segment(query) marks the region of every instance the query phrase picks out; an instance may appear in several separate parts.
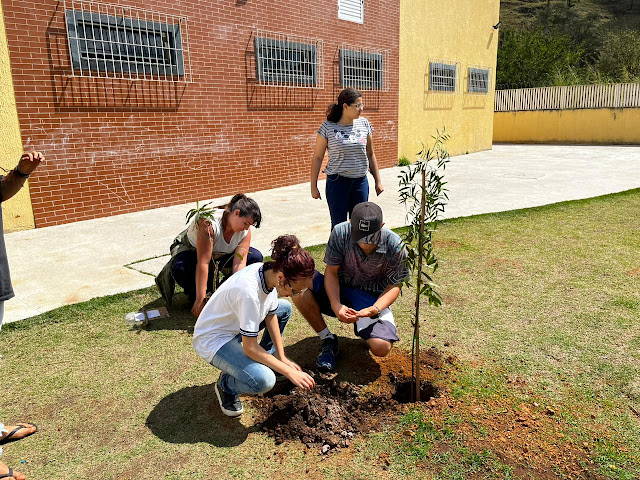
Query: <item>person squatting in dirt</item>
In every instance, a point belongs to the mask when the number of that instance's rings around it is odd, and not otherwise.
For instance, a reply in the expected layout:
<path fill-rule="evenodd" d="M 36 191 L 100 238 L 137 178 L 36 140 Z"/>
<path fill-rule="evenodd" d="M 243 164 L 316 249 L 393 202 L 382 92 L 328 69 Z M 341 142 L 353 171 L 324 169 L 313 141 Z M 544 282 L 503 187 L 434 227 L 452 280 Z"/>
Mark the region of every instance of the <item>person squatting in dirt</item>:
<path fill-rule="evenodd" d="M 251 246 L 251 226 L 259 228 L 262 217 L 258 204 L 252 199 L 241 193 L 235 194 L 224 209 L 216 209 L 211 219 L 194 217 L 185 230 L 175 238 L 170 248 L 171 258 L 156 278 L 156 284 L 167 305 L 171 305 L 176 282 L 182 287 L 189 300 L 194 317 L 198 317 L 207 300 L 207 292 L 214 291 L 215 273 L 220 269 L 225 279 L 250 264 L 263 262 L 263 257 L 260 251 Z"/>
<path fill-rule="evenodd" d="M 319 369 L 329 371 L 334 369 L 339 351 L 337 336 L 331 333 L 322 315 L 329 315 L 344 323 L 353 323 L 355 334 L 366 341 L 373 355 L 386 356 L 398 339 L 393 315 L 390 307 L 399 295 L 402 282 L 409 278 L 409 271 L 404 262 L 406 252 L 403 242 L 397 234 L 383 227 L 383 215 L 379 206 L 371 202 L 361 202 L 354 207 L 350 220 L 336 225 L 330 235 L 324 258 L 326 267 L 324 276 L 316 271 L 313 278 L 312 288 L 293 298 L 293 302 L 322 340 L 322 346 L 316 362 Z"/>
<path fill-rule="evenodd" d="M 295 386 L 307 391 L 315 386 L 313 378 L 285 356 L 282 338 L 282 333 L 290 317 L 292 308 L 290 302 L 279 297 L 295 297 L 304 294 L 310 287 L 315 270 L 314 260 L 308 252 L 302 248 L 294 235 L 282 235 L 272 242 L 271 262 L 255 263 L 244 268 L 234 274 L 218 288 L 202 310 L 194 328 L 193 345 L 197 353 L 213 366 L 221 370 L 220 376 L 214 387 L 222 412 L 227 416 L 236 417 L 244 411 L 238 395 L 256 395 L 271 390 L 276 382 L 276 372 L 290 380 Z M 256 340 L 260 331 L 266 328 L 261 341 Z"/>

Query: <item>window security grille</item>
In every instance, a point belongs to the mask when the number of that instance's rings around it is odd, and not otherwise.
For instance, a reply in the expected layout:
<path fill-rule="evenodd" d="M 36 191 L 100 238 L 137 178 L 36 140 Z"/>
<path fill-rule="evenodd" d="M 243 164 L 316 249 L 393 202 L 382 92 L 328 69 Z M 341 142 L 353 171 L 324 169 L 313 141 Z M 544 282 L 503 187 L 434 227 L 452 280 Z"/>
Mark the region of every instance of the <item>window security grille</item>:
<path fill-rule="evenodd" d="M 480 68 L 469 67 L 468 72 L 468 92 L 473 93 L 488 93 L 489 89 L 489 70 Z"/>
<path fill-rule="evenodd" d="M 344 20 L 362 24 L 364 21 L 364 0 L 338 0 L 338 19 Z"/>
<path fill-rule="evenodd" d="M 322 65 L 323 45 L 321 40 L 301 38 L 296 36 L 262 31 L 255 31 L 254 43 L 257 81 L 260 85 L 308 88 L 324 88 L 323 70 Z"/>
<path fill-rule="evenodd" d="M 340 75 L 340 83 L 343 88 L 351 87 L 360 90 L 388 90 L 388 70 L 387 66 L 388 52 L 383 50 L 377 50 L 351 46 L 342 44 L 340 51 L 339 63 Z"/>
<path fill-rule="evenodd" d="M 108 5 L 91 1 L 74 0 L 65 2 L 65 14 L 72 71 L 73 76 L 128 78 L 132 80 L 147 79 L 174 81 L 191 81 L 190 66 L 185 70 L 185 56 L 188 57 L 186 17 L 180 17 L 117 5 Z"/>
<path fill-rule="evenodd" d="M 457 92 L 457 64 L 436 61 L 434 62 L 430 62 L 430 90 L 449 92 Z"/>
<path fill-rule="evenodd" d="M 343 87 L 350 87 L 361 90 L 381 90 L 383 87 L 383 80 L 382 76 L 383 70 L 383 59 L 382 55 L 349 50 L 341 49 L 340 54 L 340 82 Z"/>

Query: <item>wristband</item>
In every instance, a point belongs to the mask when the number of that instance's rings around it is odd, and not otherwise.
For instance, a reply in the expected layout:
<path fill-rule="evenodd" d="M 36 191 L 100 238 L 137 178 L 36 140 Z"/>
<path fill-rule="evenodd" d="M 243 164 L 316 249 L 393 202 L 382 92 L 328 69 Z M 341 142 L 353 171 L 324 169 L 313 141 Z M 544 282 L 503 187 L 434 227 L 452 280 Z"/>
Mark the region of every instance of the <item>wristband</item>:
<path fill-rule="evenodd" d="M 379 315 L 381 311 L 379 308 L 380 307 L 378 307 L 374 304 L 375 305 L 371 305 L 377 310 L 377 315 Z"/>
<path fill-rule="evenodd" d="M 29 174 L 24 174 L 20 172 L 17 166 L 14 169 L 14 173 L 15 171 L 16 175 L 22 178 L 27 178 L 31 175 Z"/>

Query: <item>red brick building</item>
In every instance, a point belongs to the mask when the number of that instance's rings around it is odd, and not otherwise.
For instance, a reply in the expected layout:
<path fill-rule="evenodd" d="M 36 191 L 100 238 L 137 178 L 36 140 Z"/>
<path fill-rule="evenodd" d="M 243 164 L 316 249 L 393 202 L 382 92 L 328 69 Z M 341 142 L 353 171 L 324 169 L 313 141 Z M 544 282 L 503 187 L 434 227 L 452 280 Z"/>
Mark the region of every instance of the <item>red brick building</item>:
<path fill-rule="evenodd" d="M 116 1 L 117 6 L 82 0 L 2 0 L 17 105 L 24 148 L 42 150 L 48 159 L 31 178 L 31 195 L 36 226 L 40 227 L 252 191 L 308 181 L 311 158 L 317 130 L 327 106 L 333 102 L 353 71 L 363 91 L 365 114 L 374 127 L 374 145 L 380 167 L 393 166 L 397 157 L 399 0 L 232 0 Z M 339 7 L 358 7 L 354 21 L 339 19 Z M 118 37 L 118 26 L 131 29 L 132 37 Z M 273 56 L 287 53 L 291 58 L 274 61 Z M 122 51 L 115 48 L 130 48 L 124 63 Z"/>

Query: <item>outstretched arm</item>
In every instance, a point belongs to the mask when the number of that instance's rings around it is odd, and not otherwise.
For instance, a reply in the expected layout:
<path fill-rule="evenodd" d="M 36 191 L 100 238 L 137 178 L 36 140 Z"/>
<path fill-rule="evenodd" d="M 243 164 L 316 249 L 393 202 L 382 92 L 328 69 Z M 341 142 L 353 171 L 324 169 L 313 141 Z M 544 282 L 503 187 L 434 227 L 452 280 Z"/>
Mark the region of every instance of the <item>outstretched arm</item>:
<path fill-rule="evenodd" d="M 353 323 L 357 321 L 356 312 L 353 308 L 348 307 L 341 302 L 340 297 L 339 275 L 338 275 L 340 266 L 327 265 L 325 269 L 324 279 L 325 287 L 331 306 L 331 307 L 339 321 L 346 323 Z"/>
<path fill-rule="evenodd" d="M 199 219 L 197 226 L 197 237 L 196 246 L 197 254 L 196 277 L 195 281 L 196 287 L 196 299 L 192 309 L 192 314 L 197 318 L 206 304 L 206 294 L 209 270 L 209 266 L 211 259 L 214 241 L 214 237 L 213 230 L 210 224 L 207 220 Z"/>
<path fill-rule="evenodd" d="M 370 134 L 367 138 L 367 144 L 366 146 L 367 156 L 369 160 L 369 169 L 371 173 L 374 178 L 375 184 L 375 188 L 377 195 L 380 195 L 384 190 L 381 180 L 380 174 L 376 158 L 373 147 L 372 137 Z"/>
<path fill-rule="evenodd" d="M 316 144 L 312 161 L 311 175 L 310 180 L 312 198 L 317 199 L 321 198 L 317 185 L 318 178 L 322 163 L 328 143 L 325 138 L 318 134 L 316 140 Z"/>
<path fill-rule="evenodd" d="M 44 159 L 44 156 L 39 152 L 35 152 L 31 153 L 24 153 L 21 157 L 16 168 L 2 178 L 2 182 L 0 188 L 1 201 L 6 201 L 17 193 L 24 184 L 29 175 L 31 174 Z"/>
<path fill-rule="evenodd" d="M 251 230 L 248 230 L 247 234 L 244 239 L 240 242 L 236 248 L 234 253 L 233 264 L 233 274 L 240 270 L 246 267 L 249 251 L 251 239 Z"/>
<path fill-rule="evenodd" d="M 242 336 L 242 343 L 244 352 L 249 358 L 266 366 L 286 376 L 296 386 L 303 389 L 308 390 L 314 387 L 315 383 L 312 377 L 302 371 L 300 367 L 285 356 L 282 340 L 276 315 L 268 315 L 265 319 L 266 328 L 269 332 L 275 348 L 275 355 L 271 355 L 260 346 L 257 341 L 257 337 Z"/>
<path fill-rule="evenodd" d="M 399 295 L 400 293 L 400 289 L 399 285 L 388 285 L 385 289 L 374 303 L 372 306 L 362 309 L 356 313 L 358 318 L 365 317 L 370 317 L 375 315 L 386 308 L 392 305 Z"/>

